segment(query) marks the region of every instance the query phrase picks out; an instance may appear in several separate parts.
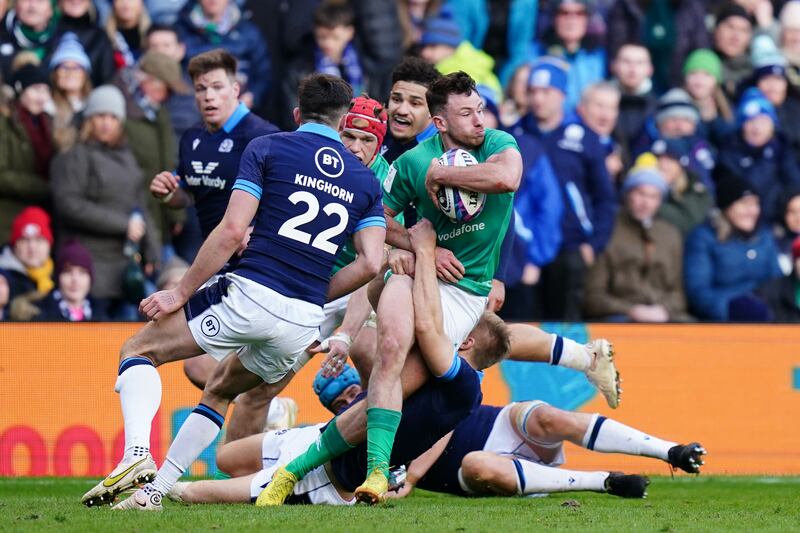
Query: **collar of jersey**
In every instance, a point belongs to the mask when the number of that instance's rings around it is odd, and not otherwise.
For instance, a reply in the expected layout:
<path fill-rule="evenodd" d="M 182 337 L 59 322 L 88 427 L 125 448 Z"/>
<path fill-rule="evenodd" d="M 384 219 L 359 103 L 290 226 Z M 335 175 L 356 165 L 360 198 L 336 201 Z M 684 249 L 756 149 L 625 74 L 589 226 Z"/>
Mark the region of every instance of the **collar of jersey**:
<path fill-rule="evenodd" d="M 416 136 L 417 143 L 419 143 L 435 135 L 438 131 L 432 120 L 428 127 Z"/>
<path fill-rule="evenodd" d="M 298 127 L 297 132 L 308 132 L 323 136 L 342 144 L 338 132 L 328 126 L 317 123 L 307 122 Z"/>
<path fill-rule="evenodd" d="M 234 112 L 224 124 L 222 128 L 226 133 L 230 133 L 239 123 L 250 111 L 245 104 L 240 102 Z"/>

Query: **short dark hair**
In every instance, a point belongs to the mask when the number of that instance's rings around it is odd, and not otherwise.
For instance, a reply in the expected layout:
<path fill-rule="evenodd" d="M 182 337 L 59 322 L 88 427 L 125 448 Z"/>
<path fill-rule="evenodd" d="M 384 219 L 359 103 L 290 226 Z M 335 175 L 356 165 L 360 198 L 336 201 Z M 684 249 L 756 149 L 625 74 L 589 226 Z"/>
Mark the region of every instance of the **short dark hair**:
<path fill-rule="evenodd" d="M 188 68 L 188 73 L 193 82 L 199 76 L 218 69 L 223 69 L 231 79 L 235 79 L 237 71 L 237 61 L 235 57 L 224 49 L 219 48 L 196 55 L 189 61 Z"/>
<path fill-rule="evenodd" d="M 321 3 L 314 11 L 313 16 L 313 26 L 332 29 L 341 26 L 353 26 L 355 17 L 352 9 L 348 2 L 335 2 L 327 0 Z"/>
<path fill-rule="evenodd" d="M 353 95 L 352 87 L 341 78 L 325 74 L 314 73 L 303 78 L 298 87 L 298 99 L 301 119 L 305 121 L 321 122 L 336 128 L 343 114 L 348 111 Z"/>
<path fill-rule="evenodd" d="M 490 367 L 507 358 L 511 350 L 511 334 L 505 322 L 493 312 L 486 311 L 470 334 L 475 340 L 473 362 L 478 370 Z"/>
<path fill-rule="evenodd" d="M 153 33 L 160 32 L 167 32 L 171 33 L 175 35 L 177 41 L 181 41 L 180 37 L 175 27 L 170 25 L 162 24 L 152 24 L 148 29 L 145 36 L 150 37 Z"/>
<path fill-rule="evenodd" d="M 392 85 L 400 81 L 414 83 L 427 87 L 443 76 L 437 71 L 433 65 L 417 57 L 410 57 L 405 59 L 393 70 L 391 79 Z"/>
<path fill-rule="evenodd" d="M 477 92 L 475 81 L 469 75 L 462 71 L 458 71 L 441 77 L 432 83 L 428 88 L 426 95 L 427 104 L 431 115 L 435 115 L 440 113 L 446 105 L 450 95 L 458 94 L 468 96 L 474 92 Z"/>

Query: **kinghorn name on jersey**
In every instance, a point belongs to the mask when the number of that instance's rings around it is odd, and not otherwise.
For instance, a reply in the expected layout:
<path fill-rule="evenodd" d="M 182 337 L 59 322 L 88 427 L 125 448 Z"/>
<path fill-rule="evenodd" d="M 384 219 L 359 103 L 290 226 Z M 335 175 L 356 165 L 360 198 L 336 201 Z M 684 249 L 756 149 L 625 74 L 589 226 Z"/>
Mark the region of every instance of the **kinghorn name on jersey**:
<path fill-rule="evenodd" d="M 295 176 L 295 184 L 305 187 L 318 190 L 329 194 L 348 203 L 353 203 L 354 195 L 352 192 L 348 191 L 321 178 L 316 178 L 297 173 Z"/>
<path fill-rule="evenodd" d="M 476 231 L 481 231 L 485 229 L 485 222 L 479 222 L 481 223 L 466 224 L 455 228 L 451 231 L 447 233 L 439 234 L 438 233 L 437 238 L 441 241 L 446 241 L 453 238 L 460 236 L 466 233 L 470 233 Z"/>

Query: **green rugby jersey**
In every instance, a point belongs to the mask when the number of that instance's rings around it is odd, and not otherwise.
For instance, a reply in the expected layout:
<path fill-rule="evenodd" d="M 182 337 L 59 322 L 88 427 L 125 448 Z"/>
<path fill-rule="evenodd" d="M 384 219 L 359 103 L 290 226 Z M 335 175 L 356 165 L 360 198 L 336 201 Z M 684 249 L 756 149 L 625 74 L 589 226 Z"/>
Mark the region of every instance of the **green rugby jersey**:
<path fill-rule="evenodd" d="M 356 254 L 352 242 L 348 242 L 341 250 L 338 255 L 334 266 L 331 275 L 333 275 L 341 269 L 355 260 Z M 369 166 L 382 185 L 387 176 L 390 168 L 388 163 L 381 154 L 376 154 L 375 158 Z M 401 212 L 395 219 L 401 224 L 403 224 L 403 216 Z"/>
<path fill-rule="evenodd" d="M 428 197 L 425 187 L 425 175 L 432 159 L 440 157 L 445 151 L 440 134 L 436 134 L 402 155 L 390 167 L 389 174 L 383 183 L 383 204 L 400 214 L 409 205 L 415 205 L 419 215 L 431 221 L 437 234 L 437 245 L 452 251 L 465 268 L 465 276 L 457 283 L 460 287 L 472 293 L 483 296 L 489 295 L 491 284 L 498 264 L 501 246 L 507 230 L 513 208 L 513 193 L 487 194 L 486 203 L 480 215 L 469 222 L 461 224 L 451 221 Z M 499 130 L 487 129 L 483 144 L 471 153 L 479 163 L 483 163 L 491 156 L 510 148 L 520 150 L 512 136 Z"/>

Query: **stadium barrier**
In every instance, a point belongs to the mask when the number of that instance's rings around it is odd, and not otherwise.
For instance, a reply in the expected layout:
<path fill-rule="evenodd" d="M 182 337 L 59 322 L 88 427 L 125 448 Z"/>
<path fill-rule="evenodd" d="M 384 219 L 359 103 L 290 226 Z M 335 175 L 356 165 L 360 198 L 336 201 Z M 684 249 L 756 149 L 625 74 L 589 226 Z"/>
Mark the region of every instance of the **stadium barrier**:
<path fill-rule="evenodd" d="M 800 474 L 800 327 L 784 326 L 718 325 L 616 325 L 542 324 L 544 328 L 582 341 L 603 336 L 615 342 L 616 360 L 624 381 L 623 403 L 618 410 L 610 410 L 581 374 L 562 368 L 511 362 L 489 370 L 483 383 L 485 403 L 502 405 L 510 401 L 538 398 L 564 408 L 600 413 L 661 437 L 682 442 L 698 439 L 709 451 L 705 472 L 719 474 Z M 124 441 L 118 397 L 113 390 L 118 363 L 118 351 L 124 339 L 140 327 L 135 324 L 0 324 L 0 476 L 104 476 L 119 460 Z M 152 451 L 159 464 L 177 430 L 200 397 L 184 376 L 181 363 L 159 368 L 163 383 L 163 402 L 154 424 Z M 571 468 L 667 473 L 666 466 L 651 460 L 593 453 L 568 444 L 567 463 Z M 330 417 L 314 396 L 311 384 L 320 361 L 312 361 L 284 392 L 298 401 L 300 424 L 325 421 Z M 214 474 L 215 468 L 213 444 L 192 467 L 193 475 Z"/>

